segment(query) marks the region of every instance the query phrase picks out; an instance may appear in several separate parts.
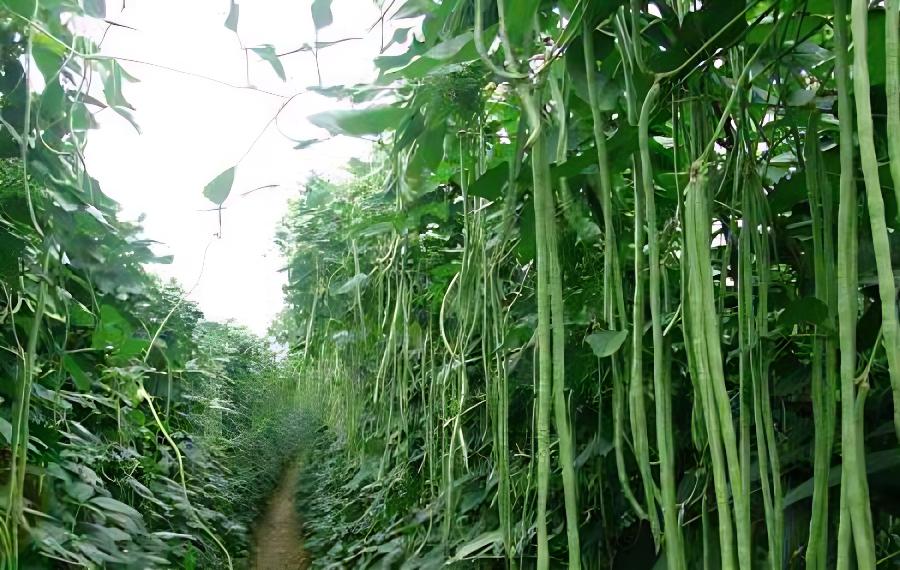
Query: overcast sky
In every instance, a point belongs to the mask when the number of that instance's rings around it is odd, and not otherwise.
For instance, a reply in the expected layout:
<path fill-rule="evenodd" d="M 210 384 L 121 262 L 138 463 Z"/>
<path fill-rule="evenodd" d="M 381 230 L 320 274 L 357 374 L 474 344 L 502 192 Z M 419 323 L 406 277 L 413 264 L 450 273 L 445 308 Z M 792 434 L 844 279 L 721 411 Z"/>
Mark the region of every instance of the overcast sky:
<path fill-rule="evenodd" d="M 350 157 L 367 157 L 371 143 L 340 137 L 297 151 L 289 138 L 306 139 L 328 136 L 305 120 L 309 114 L 339 107 L 342 103 L 308 92 L 295 97 L 279 116 L 278 129 L 270 126 L 239 166 L 233 190 L 223 213 L 223 238 L 214 240 L 219 220 L 201 191 L 212 178 L 237 162 L 285 101 L 284 97 L 237 88 L 143 64 L 122 62 L 123 68 L 141 82 L 123 86 L 124 96 L 134 106 L 141 133 L 108 109 L 98 114 L 100 129 L 90 134 L 86 156 L 91 175 L 99 180 L 105 192 L 123 206 L 122 218 L 134 220 L 143 213 L 146 237 L 162 242 L 157 253 L 175 255 L 174 263 L 150 268 L 161 275 L 178 279 L 187 290 L 199 277 L 204 251 L 210 243 L 201 280 L 191 296 L 211 320 L 233 319 L 262 334 L 282 304 L 283 267 L 273 243 L 273 233 L 290 197 L 295 196 L 312 171 L 338 178 Z M 280 54 L 314 41 L 315 34 L 310 15 L 310 0 L 244 0 L 240 3 L 239 38 L 223 25 L 229 9 L 229 0 L 128 0 L 125 9 L 108 0 L 108 18 L 136 29 L 112 27 L 101 46 L 108 55 L 149 62 L 241 86 L 248 82 L 242 43 L 248 47 L 271 43 Z M 320 33 L 320 42 L 358 36 L 365 37 L 319 51 L 323 85 L 363 83 L 374 78 L 373 59 L 380 51 L 380 29 L 366 33 L 381 14 L 372 0 L 333 0 L 334 23 Z M 282 82 L 267 63 L 250 53 L 249 82 L 257 88 L 288 97 L 318 82 L 312 55 L 302 52 L 282 58 L 288 81 Z M 259 190 L 241 198 L 240 193 L 275 183 L 277 188 Z"/>

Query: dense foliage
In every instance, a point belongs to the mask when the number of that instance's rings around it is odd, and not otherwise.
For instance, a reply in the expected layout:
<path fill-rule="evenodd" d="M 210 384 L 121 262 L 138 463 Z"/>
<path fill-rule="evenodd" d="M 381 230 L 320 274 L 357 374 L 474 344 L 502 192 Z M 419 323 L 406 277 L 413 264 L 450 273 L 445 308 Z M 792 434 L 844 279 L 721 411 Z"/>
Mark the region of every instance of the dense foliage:
<path fill-rule="evenodd" d="M 78 17 L 102 17 L 102 2 L 87 2 L 87 15 L 76 1 L 0 2 L 0 364 L 0 568 L 130 567 L 225 568 L 247 559 L 250 524 L 281 469 L 298 445 L 301 423 L 295 413 L 293 377 L 287 362 L 277 361 L 268 344 L 240 327 L 205 322 L 182 290 L 150 276 L 143 265 L 167 261 L 155 257 L 137 226 L 116 221 L 117 205 L 105 196 L 86 170 L 81 153 L 94 112 L 107 109 L 127 115 L 130 107 L 121 94 L 121 82 L 130 78 L 116 61 L 88 55 L 97 51 L 89 39 L 72 34 Z M 102 90 L 89 87 L 100 78 Z"/>
<path fill-rule="evenodd" d="M 314 115 L 312 121 L 338 135 L 383 135 L 373 163 L 351 166 L 352 181 L 337 183 L 316 178 L 293 204 L 279 239 L 289 264 L 288 307 L 279 330 L 302 360 L 302 397 L 329 428 L 315 455 L 326 459 L 301 490 L 312 512 L 310 548 L 322 567 L 439 567 L 454 560 L 486 566 L 600 568 L 871 568 L 896 564 L 900 417 L 900 339 L 897 326 L 898 196 L 900 189 L 900 74 L 898 67 L 898 1 L 831 0 L 731 1 L 422 0 L 389 9 L 405 52 L 378 57 L 375 84 L 322 90 L 367 105 L 362 109 Z"/>
<path fill-rule="evenodd" d="M 899 561 L 900 330 L 897 311 L 900 215 L 900 0 L 484 0 L 383 2 L 397 53 L 379 56 L 374 84 L 316 89 L 363 105 L 310 118 L 335 135 L 381 136 L 371 161 L 351 163 L 347 181 L 314 177 L 292 204 L 277 239 L 287 262 L 286 308 L 272 332 L 293 354 L 278 360 L 264 341 L 237 327 L 205 322 L 181 289 L 155 280 L 143 267 L 158 260 L 137 227 L 116 220 L 117 210 L 85 168 L 82 151 L 96 111 L 114 112 L 133 120 L 121 86 L 134 78 L 75 29 L 103 17 L 103 1 L 1 0 L 0 22 L 0 568 L 62 566 L 227 567 L 246 560 L 248 526 L 284 461 L 311 432 L 299 495 L 315 565 L 336 568 L 477 566 L 539 568 L 875 568 Z M 236 166 L 213 179 L 203 192 L 218 207 L 228 199 Z M 330 0 L 314 0 L 311 15 L 317 29 L 331 24 Z M 285 77 L 273 46 L 251 48 Z M 232 1 L 225 25 L 237 33 L 240 7 Z M 316 53 L 327 41 L 301 48 Z"/>

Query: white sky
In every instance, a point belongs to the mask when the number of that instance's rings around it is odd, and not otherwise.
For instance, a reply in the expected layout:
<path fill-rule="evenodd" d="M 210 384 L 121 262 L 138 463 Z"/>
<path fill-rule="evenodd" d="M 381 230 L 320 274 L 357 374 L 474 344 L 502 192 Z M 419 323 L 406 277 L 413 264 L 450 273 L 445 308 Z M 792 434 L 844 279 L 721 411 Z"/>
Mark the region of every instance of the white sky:
<path fill-rule="evenodd" d="M 146 237 L 163 243 L 156 252 L 176 256 L 172 265 L 155 265 L 150 268 L 165 278 L 176 277 L 187 290 L 198 280 L 204 250 L 211 241 L 202 278 L 191 296 L 211 320 L 233 319 L 262 334 L 282 305 L 283 264 L 273 243 L 274 230 L 285 211 L 288 198 L 294 196 L 312 171 L 338 177 L 349 158 L 368 156 L 370 142 L 341 137 L 301 150 L 271 126 L 238 168 L 234 187 L 223 214 L 223 238 L 213 239 L 218 229 L 217 216 L 201 192 L 208 182 L 239 159 L 283 103 L 282 98 L 245 89 L 239 89 L 141 64 L 122 62 L 123 68 L 141 81 L 123 86 L 124 96 L 135 108 L 142 135 L 109 109 L 97 114 L 100 129 L 90 134 L 86 155 L 90 174 L 99 180 L 105 193 L 122 204 L 122 218 L 134 220 L 143 212 Z M 102 46 L 104 53 L 171 67 L 238 85 L 246 85 L 245 60 L 237 36 L 224 26 L 229 0 L 127 0 L 127 8 L 107 0 L 109 19 L 138 29 L 111 28 Z M 320 42 L 364 35 L 364 40 L 347 42 L 319 51 L 323 85 L 364 83 L 374 77 L 373 59 L 380 51 L 380 30 L 366 31 L 381 15 L 373 0 L 333 0 L 334 24 L 320 32 Z M 281 53 L 314 41 L 315 33 L 310 14 L 310 0 L 242 0 L 238 33 L 247 48 L 270 42 Z M 251 52 L 249 74 L 254 87 L 288 96 L 318 83 L 313 58 L 309 52 L 282 57 L 288 80 L 283 83 L 268 64 Z M 308 123 L 305 117 L 319 111 L 336 108 L 343 103 L 307 92 L 295 98 L 278 119 L 282 131 L 295 139 L 321 138 L 328 134 Z M 281 185 L 240 197 L 241 193 L 270 183 Z"/>

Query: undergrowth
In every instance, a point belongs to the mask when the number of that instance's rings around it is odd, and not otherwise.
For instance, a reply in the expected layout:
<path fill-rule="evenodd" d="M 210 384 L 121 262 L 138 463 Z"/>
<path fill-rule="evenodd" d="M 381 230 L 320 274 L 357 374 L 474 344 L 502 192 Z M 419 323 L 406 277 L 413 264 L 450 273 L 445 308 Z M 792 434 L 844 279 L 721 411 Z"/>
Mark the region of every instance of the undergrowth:
<path fill-rule="evenodd" d="M 396 466 L 383 473 L 382 456 L 377 453 L 355 455 L 348 453 L 345 439 L 325 427 L 319 427 L 308 439 L 303 451 L 297 494 L 298 515 L 303 522 L 305 548 L 311 553 L 312 568 L 394 568 L 399 569 L 480 568 L 505 567 L 500 560 L 461 561 L 446 557 L 441 541 L 442 511 L 440 500 L 422 501 L 424 480 L 416 473 Z M 459 481 L 459 490 L 464 497 L 458 514 L 475 537 L 496 525 L 496 519 L 478 508 L 489 495 L 486 474 L 472 474 Z M 487 533 L 486 542 L 493 541 L 493 533 Z"/>

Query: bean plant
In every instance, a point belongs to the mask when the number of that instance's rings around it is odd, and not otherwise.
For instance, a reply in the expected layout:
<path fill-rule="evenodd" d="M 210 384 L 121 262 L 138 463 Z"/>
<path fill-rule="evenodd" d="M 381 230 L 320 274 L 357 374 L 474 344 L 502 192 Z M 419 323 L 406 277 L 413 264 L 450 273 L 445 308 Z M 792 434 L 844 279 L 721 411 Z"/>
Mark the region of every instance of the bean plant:
<path fill-rule="evenodd" d="M 249 557 L 250 527 L 307 426 L 297 413 L 295 370 L 291 361 L 278 359 L 267 343 L 237 325 L 209 323 L 181 286 L 158 279 L 147 268 L 171 260 L 156 255 L 139 226 L 118 220 L 118 205 L 105 195 L 90 173 L 82 151 L 100 110 L 135 121 L 123 87 L 135 80 L 118 61 L 97 55 L 98 48 L 77 23 L 102 23 L 104 2 L 0 1 L 0 568 L 229 568 L 246 566 Z"/>
<path fill-rule="evenodd" d="M 371 159 L 349 166 L 349 182 L 314 178 L 292 205 L 278 240 L 288 260 L 287 306 L 278 332 L 304 359 L 303 398 L 330 433 L 310 453 L 326 462 L 301 495 L 329 523 L 312 527 L 315 564 L 436 568 L 448 562 L 512 568 L 876 568 L 896 563 L 896 483 L 889 474 L 898 466 L 898 208 L 898 3 L 859 0 L 703 1 L 466 0 L 383 3 L 384 18 L 396 31 L 375 63 L 379 75 L 371 84 L 324 91 L 360 104 L 354 110 L 315 114 L 309 120 L 336 135 L 379 137 Z M 328 501 L 353 501 L 351 489 L 364 489 L 371 504 L 326 514 Z M 326 549 L 326 527 L 338 535 Z"/>

